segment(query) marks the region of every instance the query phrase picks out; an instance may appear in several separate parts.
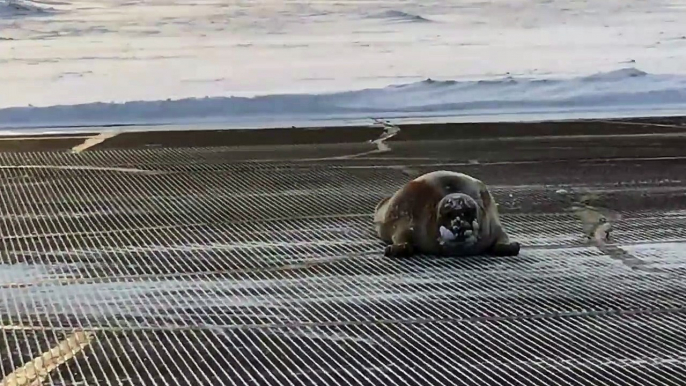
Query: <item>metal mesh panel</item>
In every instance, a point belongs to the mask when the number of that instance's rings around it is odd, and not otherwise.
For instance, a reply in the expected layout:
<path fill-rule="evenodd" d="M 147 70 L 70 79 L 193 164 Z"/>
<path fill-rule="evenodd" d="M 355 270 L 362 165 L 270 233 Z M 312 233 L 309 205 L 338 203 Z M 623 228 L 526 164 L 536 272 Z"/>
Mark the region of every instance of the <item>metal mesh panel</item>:
<path fill-rule="evenodd" d="M 686 190 L 675 172 L 685 166 L 677 160 L 654 175 L 650 170 L 634 171 L 635 182 L 619 184 L 631 170 L 623 163 L 566 170 L 566 163 L 534 171 L 526 164 L 461 165 L 446 154 L 402 162 L 419 170 L 437 168 L 426 165 L 447 160 L 441 168 L 472 172 L 491 182 L 511 237 L 525 245 L 519 257 L 387 260 L 381 256 L 383 246 L 371 231 L 373 206 L 408 179 L 391 158 L 316 161 L 234 161 L 237 149 L 228 148 L 97 150 L 79 154 L 48 152 L 2 154 L 0 293 L 0 369 L 6 386 L 20 384 L 15 371 L 63 342 L 81 347 L 45 373 L 47 384 L 203 385 L 400 384 L 556 384 L 669 385 L 686 384 L 684 245 L 686 230 L 683 195 Z M 642 265 L 638 266 L 586 244 L 579 223 L 555 191 L 572 186 L 585 175 L 586 190 L 605 191 L 605 202 L 623 215 L 615 224 L 614 243 Z M 76 339 L 74 331 L 90 334 Z M 666 173 L 672 182 L 658 181 Z M 533 183 L 536 172 L 544 182 Z"/>

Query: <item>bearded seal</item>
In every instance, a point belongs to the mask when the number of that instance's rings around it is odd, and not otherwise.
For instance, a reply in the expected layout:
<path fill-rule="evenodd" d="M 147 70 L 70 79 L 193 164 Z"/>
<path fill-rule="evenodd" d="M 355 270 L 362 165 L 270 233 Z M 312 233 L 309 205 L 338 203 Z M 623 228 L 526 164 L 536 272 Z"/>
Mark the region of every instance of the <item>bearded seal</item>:
<path fill-rule="evenodd" d="M 384 254 L 388 257 L 408 257 L 415 254 L 422 254 L 454 257 L 487 254 L 498 256 L 515 256 L 519 254 L 520 244 L 516 242 L 511 242 L 500 221 L 496 203 L 487 186 L 480 180 L 462 173 L 447 171 L 434 171 L 422 175 L 410 181 L 390 197 L 383 198 L 376 206 L 374 217 L 375 230 L 379 238 L 387 244 Z"/>

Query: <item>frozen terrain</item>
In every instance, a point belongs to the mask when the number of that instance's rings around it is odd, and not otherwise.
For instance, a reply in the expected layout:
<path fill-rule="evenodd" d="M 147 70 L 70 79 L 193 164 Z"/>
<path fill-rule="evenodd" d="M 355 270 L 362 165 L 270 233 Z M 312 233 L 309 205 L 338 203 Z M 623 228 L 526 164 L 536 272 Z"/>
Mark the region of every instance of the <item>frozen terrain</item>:
<path fill-rule="evenodd" d="M 0 0 L 0 126 L 7 128 L 90 125 L 219 123 L 234 126 L 279 126 L 351 122 L 369 117 L 456 120 L 496 120 L 682 114 L 686 109 L 686 3 L 679 0 L 605 0 L 601 1 L 545 0 L 387 0 L 302 1 L 210 0 L 135 0 L 61 1 Z"/>

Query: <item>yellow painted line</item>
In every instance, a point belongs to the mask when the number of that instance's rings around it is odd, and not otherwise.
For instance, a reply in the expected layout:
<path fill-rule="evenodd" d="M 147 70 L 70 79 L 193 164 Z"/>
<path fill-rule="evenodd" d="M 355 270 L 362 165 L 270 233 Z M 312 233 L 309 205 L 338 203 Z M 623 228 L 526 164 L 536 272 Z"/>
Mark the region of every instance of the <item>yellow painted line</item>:
<path fill-rule="evenodd" d="M 90 332 L 76 332 L 68 337 L 57 345 L 5 377 L 0 384 L 0 386 L 38 386 L 42 384 L 48 376 L 50 372 L 54 371 L 58 366 L 67 362 L 88 346 L 95 335 Z"/>
<path fill-rule="evenodd" d="M 109 132 L 104 132 L 97 135 L 89 138 L 83 143 L 72 148 L 72 153 L 79 153 L 91 147 L 101 143 L 110 138 L 117 136 L 120 133 L 117 131 L 113 131 Z"/>

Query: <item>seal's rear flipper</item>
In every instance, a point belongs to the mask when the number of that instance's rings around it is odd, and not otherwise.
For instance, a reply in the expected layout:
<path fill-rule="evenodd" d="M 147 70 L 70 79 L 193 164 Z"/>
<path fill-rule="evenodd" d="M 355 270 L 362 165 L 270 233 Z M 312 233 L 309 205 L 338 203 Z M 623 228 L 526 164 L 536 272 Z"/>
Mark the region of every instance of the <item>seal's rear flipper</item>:
<path fill-rule="evenodd" d="M 414 254 L 414 248 L 412 244 L 412 232 L 408 224 L 401 224 L 401 226 L 397 227 L 395 232 L 392 237 L 392 244 L 386 247 L 384 253 L 385 257 L 394 257 L 398 258 L 405 257 L 409 257 Z"/>

